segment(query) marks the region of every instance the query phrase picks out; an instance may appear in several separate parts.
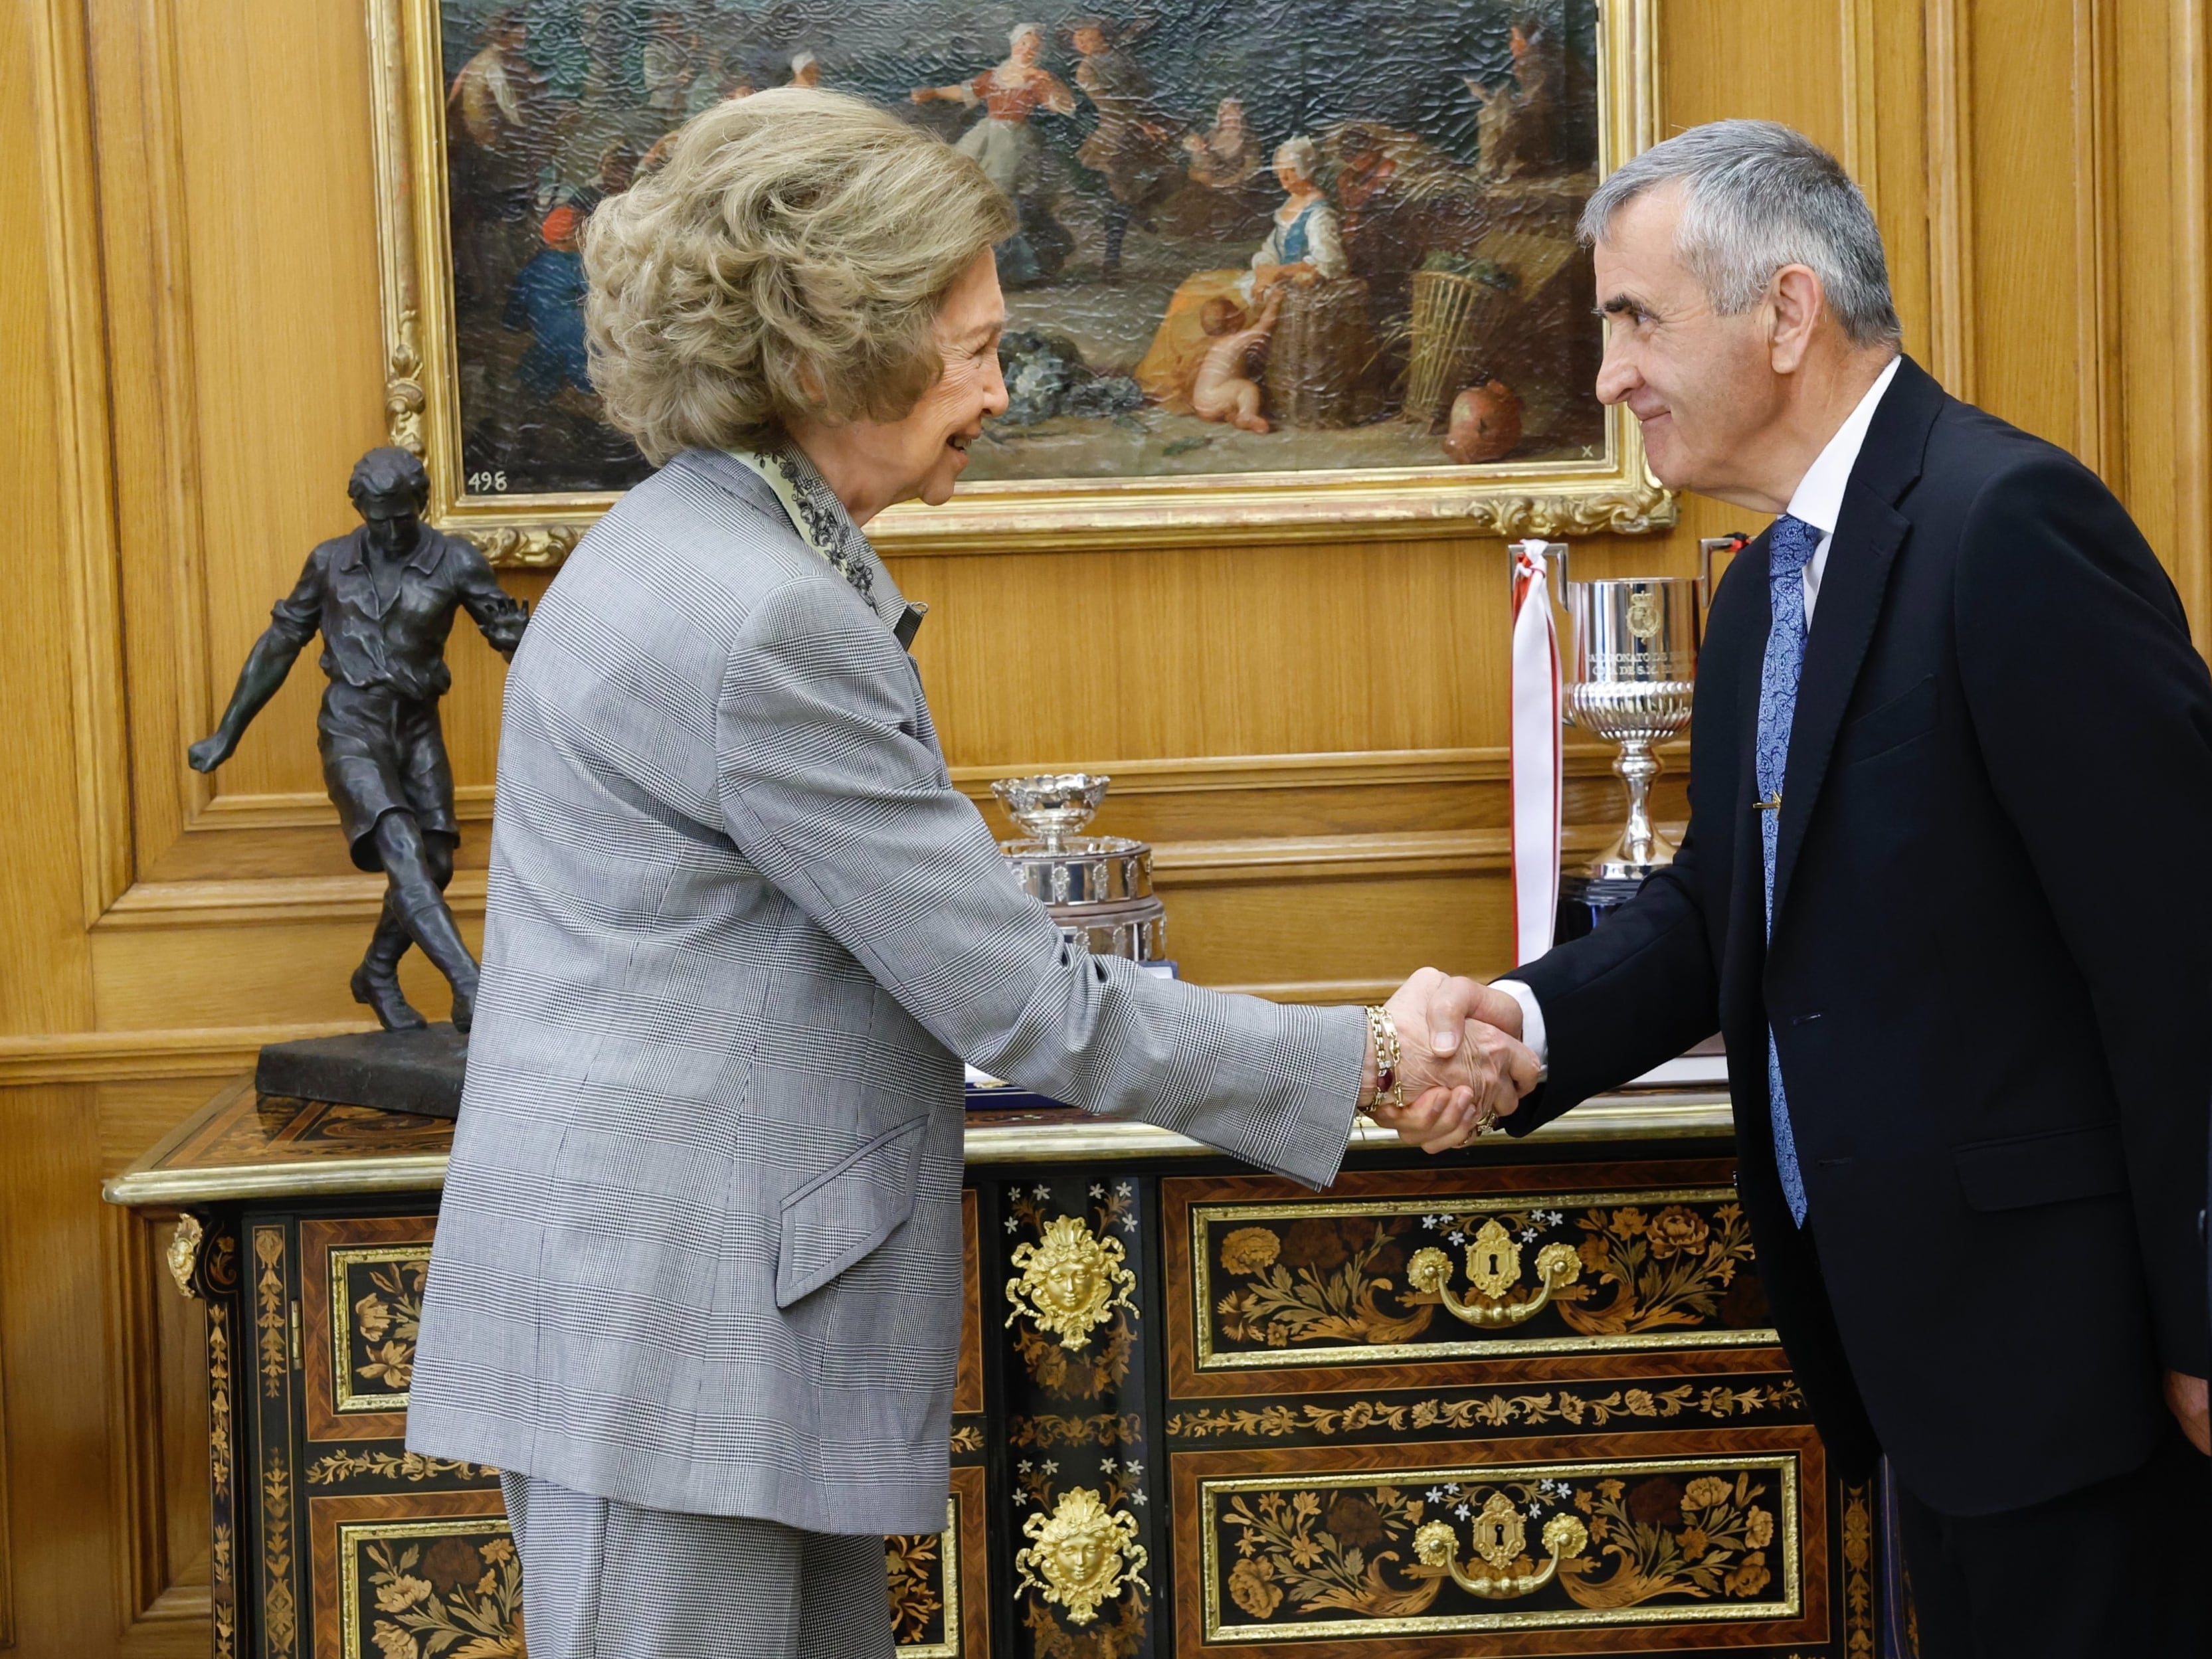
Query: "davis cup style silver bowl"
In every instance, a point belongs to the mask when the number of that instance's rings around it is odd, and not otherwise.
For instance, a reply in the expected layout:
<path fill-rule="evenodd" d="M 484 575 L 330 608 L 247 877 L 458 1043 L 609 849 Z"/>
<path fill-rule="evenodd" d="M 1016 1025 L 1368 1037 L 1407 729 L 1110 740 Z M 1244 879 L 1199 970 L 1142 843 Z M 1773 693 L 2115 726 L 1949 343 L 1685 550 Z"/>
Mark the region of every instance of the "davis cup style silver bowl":
<path fill-rule="evenodd" d="M 994 781 L 992 791 L 1026 836 L 1000 843 L 1016 884 L 1046 905 L 1066 932 L 1079 938 L 1092 952 L 1152 961 L 1165 957 L 1164 905 L 1152 893 L 1150 846 L 1127 838 L 1081 835 L 1106 794 L 1109 776 L 1078 773 L 1027 776 Z"/>

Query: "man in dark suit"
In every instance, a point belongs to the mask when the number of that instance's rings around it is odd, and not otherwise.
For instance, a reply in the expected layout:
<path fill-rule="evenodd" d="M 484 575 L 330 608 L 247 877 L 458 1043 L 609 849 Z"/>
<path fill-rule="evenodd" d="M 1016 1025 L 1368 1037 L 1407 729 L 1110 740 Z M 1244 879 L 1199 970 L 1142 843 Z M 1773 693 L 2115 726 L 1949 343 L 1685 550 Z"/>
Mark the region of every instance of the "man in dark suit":
<path fill-rule="evenodd" d="M 1600 927 L 1497 985 L 1487 1013 L 1540 1052 L 1549 1073 L 1509 1125 L 1516 1135 L 1722 1030 L 1731 1057 L 1741 1194 L 1774 1316 L 1832 1456 L 1849 1474 L 1890 1457 L 1923 1654 L 1930 1656 L 2204 1653 L 2212 1525 L 2206 1456 L 2207 1306 L 2198 1228 L 2212 1090 L 2212 889 L 2174 859 L 2212 819 L 2212 686 L 2173 587 L 2119 502 L 2072 457 L 1955 399 L 1901 355 L 1880 237 L 1862 196 L 1831 156 L 1783 126 L 1731 121 L 1682 133 L 1608 178 L 1584 216 L 1609 337 L 1599 395 L 1637 415 L 1660 479 L 1780 518 L 1738 557 L 1713 600 L 1698 683 L 1689 831 L 1676 860 Z"/>

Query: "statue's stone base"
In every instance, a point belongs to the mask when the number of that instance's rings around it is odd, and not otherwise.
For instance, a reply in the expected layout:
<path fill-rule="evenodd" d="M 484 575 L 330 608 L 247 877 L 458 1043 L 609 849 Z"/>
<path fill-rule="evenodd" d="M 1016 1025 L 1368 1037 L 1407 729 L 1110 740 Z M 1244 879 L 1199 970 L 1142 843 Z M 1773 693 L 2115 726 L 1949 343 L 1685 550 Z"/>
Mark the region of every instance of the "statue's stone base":
<path fill-rule="evenodd" d="M 267 1045 L 261 1049 L 255 1079 L 261 1093 L 371 1107 L 391 1111 L 453 1118 L 459 1109 L 469 1039 L 443 1022 L 422 1030 L 362 1033 Z"/>

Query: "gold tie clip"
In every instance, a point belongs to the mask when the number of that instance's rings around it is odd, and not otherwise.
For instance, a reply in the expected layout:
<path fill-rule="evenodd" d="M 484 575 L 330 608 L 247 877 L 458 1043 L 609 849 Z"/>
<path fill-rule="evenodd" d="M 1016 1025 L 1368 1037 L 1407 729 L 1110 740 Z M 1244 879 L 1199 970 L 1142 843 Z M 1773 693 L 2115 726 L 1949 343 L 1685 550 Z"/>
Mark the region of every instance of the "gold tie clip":
<path fill-rule="evenodd" d="M 1778 813 L 1781 809 L 1783 796 L 1781 789 L 1777 789 L 1767 798 L 1755 803 L 1755 810 L 1760 811 L 1772 811 Z"/>

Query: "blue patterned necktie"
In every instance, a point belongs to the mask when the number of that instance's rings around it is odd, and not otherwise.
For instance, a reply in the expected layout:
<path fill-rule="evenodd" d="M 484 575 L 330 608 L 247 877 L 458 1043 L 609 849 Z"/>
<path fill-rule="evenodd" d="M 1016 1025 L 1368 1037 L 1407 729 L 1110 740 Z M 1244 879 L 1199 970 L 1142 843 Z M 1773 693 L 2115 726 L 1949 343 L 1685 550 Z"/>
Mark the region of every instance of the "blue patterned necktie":
<path fill-rule="evenodd" d="M 1781 801 L 1791 727 L 1807 638 L 1807 623 L 1802 576 L 1822 532 L 1802 520 L 1784 514 L 1773 523 L 1770 540 L 1770 583 L 1771 622 L 1762 667 L 1755 750 L 1755 779 L 1762 810 L 1758 811 L 1762 843 L 1766 935 L 1771 940 Z M 1778 1175 L 1794 1220 L 1802 1227 L 1808 1210 L 1775 1038 L 1769 1024 L 1767 1065 L 1771 1112 Z"/>

